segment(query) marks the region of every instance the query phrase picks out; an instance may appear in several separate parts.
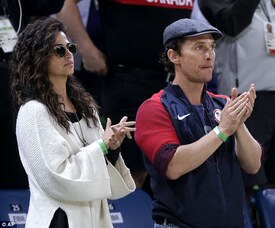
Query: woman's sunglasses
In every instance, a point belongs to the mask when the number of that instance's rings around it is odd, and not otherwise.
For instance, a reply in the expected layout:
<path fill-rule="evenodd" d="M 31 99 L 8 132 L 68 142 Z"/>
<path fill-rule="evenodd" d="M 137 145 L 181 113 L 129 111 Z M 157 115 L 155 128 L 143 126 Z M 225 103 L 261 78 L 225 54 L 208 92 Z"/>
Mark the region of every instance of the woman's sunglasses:
<path fill-rule="evenodd" d="M 61 58 L 65 56 L 66 54 L 66 50 L 67 50 L 74 55 L 75 53 L 76 55 L 77 49 L 77 45 L 73 43 L 69 43 L 65 46 L 61 44 L 56 45 L 53 47 L 53 51 L 55 55 Z"/>

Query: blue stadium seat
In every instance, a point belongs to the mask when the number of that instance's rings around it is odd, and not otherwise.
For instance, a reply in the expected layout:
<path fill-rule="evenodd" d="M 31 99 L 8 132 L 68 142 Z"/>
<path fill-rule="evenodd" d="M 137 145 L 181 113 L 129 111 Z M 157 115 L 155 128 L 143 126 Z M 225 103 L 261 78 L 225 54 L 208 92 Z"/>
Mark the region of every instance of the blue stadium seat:
<path fill-rule="evenodd" d="M 150 196 L 144 191 L 140 189 L 136 189 L 134 192 L 120 199 L 114 200 L 108 200 L 110 213 L 111 214 L 112 222 L 115 228 L 154 228 L 154 222 L 151 216 L 152 214 L 151 209 L 152 211 L 152 200 Z"/>
<path fill-rule="evenodd" d="M 28 189 L 21 189 L 19 190 L 0 190 L 0 227 L 9 227 L 24 228 L 26 220 L 29 203 L 30 193 Z"/>
<path fill-rule="evenodd" d="M 262 228 L 274 228 L 275 226 L 275 188 L 263 188 L 265 189 L 260 189 L 255 192 L 254 197 L 254 201 L 255 207 L 259 220 L 261 227 Z"/>
<path fill-rule="evenodd" d="M 253 228 L 253 223 L 251 215 L 249 211 L 248 205 L 245 205 L 244 212 L 243 210 L 244 218 L 245 228 Z"/>

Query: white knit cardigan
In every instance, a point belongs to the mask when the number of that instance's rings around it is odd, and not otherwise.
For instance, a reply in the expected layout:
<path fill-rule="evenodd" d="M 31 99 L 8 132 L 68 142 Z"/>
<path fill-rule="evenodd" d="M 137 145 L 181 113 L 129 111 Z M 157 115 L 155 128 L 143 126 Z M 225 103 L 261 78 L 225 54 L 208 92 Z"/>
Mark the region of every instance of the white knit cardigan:
<path fill-rule="evenodd" d="M 20 156 L 23 165 L 28 176 L 30 191 L 31 192 L 29 209 L 26 224 L 26 228 L 48 228 L 54 213 L 60 207 L 68 215 L 69 228 L 106 228 L 113 227 L 111 221 L 107 202 L 107 198 L 114 199 L 122 197 L 135 190 L 135 185 L 128 168 L 125 165 L 121 155 L 114 166 L 107 161 L 107 164 L 97 140 L 101 138 L 103 131 L 102 126 L 98 127 L 94 126 L 91 120 L 92 128 L 88 128 L 84 118 L 80 121 L 85 140 L 91 144 L 83 148 L 80 142 L 71 123 L 70 129 L 72 133 L 67 134 L 65 130 L 59 126 L 49 113 L 44 105 L 36 101 L 29 101 L 20 108 L 17 119 L 16 132 Z M 78 123 L 73 123 L 76 129 L 80 132 Z"/>

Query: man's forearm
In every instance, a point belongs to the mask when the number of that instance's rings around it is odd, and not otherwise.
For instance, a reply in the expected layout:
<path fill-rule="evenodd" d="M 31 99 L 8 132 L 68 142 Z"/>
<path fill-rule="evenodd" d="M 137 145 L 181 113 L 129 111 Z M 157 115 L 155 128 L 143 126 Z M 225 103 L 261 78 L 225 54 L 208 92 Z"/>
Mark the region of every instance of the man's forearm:
<path fill-rule="evenodd" d="M 259 169 L 261 165 L 261 161 L 262 149 L 259 143 L 255 140 L 246 127 L 243 123 L 238 129 L 235 134 L 236 140 L 236 152 L 241 164 L 241 166 L 244 170 L 245 172 L 250 173 L 256 173 Z"/>

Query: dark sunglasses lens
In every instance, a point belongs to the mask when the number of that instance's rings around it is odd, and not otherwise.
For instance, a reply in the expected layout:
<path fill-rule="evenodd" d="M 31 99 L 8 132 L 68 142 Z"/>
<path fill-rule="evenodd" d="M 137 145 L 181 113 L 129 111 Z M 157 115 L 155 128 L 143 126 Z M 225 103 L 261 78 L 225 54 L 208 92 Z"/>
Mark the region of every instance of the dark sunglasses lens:
<path fill-rule="evenodd" d="M 62 46 L 57 46 L 53 48 L 55 49 L 54 50 L 56 54 L 60 57 L 64 57 L 66 52 L 65 48 Z"/>
<path fill-rule="evenodd" d="M 76 44 L 70 43 L 67 45 L 68 50 L 73 54 L 76 54 L 77 50 L 77 48 Z"/>

